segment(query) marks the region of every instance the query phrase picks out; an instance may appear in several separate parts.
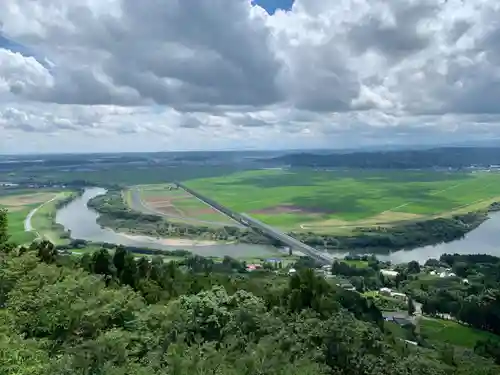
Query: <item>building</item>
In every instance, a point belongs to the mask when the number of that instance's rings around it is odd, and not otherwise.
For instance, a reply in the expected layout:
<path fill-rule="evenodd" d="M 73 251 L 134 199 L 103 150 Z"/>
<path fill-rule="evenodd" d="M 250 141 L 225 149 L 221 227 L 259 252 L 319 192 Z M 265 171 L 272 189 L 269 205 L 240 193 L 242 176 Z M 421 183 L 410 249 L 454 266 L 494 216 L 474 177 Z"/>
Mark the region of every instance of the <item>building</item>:
<path fill-rule="evenodd" d="M 391 292 L 391 297 L 397 299 L 401 299 L 399 300 L 405 301 L 407 300 L 407 296 L 405 294 L 396 292 Z"/>
<path fill-rule="evenodd" d="M 258 270 L 256 269 L 260 269 L 263 267 L 259 264 L 249 264 L 248 266 L 247 264 L 246 270 L 250 272 L 253 271 Z"/>
<path fill-rule="evenodd" d="M 397 299 L 399 299 L 403 301 L 406 301 L 408 297 L 404 294 L 402 293 L 394 292 L 389 288 L 382 288 L 379 290 L 379 294 L 382 295 Z"/>
<path fill-rule="evenodd" d="M 379 290 L 379 294 L 387 296 L 391 296 L 392 290 L 389 288 L 382 288 Z"/>
<path fill-rule="evenodd" d="M 388 277 L 396 277 L 399 273 L 397 271 L 391 270 L 383 269 L 379 272 L 383 273 L 381 274 Z"/>

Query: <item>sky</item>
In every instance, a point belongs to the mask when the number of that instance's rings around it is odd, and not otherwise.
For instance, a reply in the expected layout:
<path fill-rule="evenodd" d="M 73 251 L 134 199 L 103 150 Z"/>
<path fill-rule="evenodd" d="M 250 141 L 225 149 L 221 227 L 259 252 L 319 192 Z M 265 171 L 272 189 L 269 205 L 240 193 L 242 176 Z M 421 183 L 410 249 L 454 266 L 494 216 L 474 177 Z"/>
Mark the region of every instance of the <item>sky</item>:
<path fill-rule="evenodd" d="M 105 152 L 248 149 L 349 148 L 390 145 L 437 144 L 500 139 L 500 2 L 495 0 L 299 0 L 204 0 L 1 0 L 0 5 L 0 153 Z"/>

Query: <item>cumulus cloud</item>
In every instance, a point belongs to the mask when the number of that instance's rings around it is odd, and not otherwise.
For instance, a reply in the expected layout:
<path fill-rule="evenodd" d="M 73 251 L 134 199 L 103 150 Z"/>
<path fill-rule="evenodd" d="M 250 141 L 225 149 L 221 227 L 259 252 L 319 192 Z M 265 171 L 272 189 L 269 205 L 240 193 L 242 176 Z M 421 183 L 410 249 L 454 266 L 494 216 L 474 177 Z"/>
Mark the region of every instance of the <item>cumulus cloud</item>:
<path fill-rule="evenodd" d="M 296 0 L 291 11 L 278 11 L 272 16 L 248 0 L 71 0 L 3 0 L 0 4 L 0 34 L 37 52 L 29 56 L 0 43 L 0 129 L 3 136 L 15 134 L 41 134 L 64 137 L 115 135 L 119 140 L 135 135 L 161 138 L 167 148 L 177 136 L 187 137 L 185 147 L 249 147 L 253 141 L 261 147 L 281 146 L 296 147 L 302 141 L 306 146 L 337 147 L 352 143 L 426 141 L 436 139 L 463 139 L 469 137 L 499 137 L 500 53 L 500 3 L 493 0 L 470 1 L 466 0 Z M 213 143 L 206 141 L 212 135 Z"/>

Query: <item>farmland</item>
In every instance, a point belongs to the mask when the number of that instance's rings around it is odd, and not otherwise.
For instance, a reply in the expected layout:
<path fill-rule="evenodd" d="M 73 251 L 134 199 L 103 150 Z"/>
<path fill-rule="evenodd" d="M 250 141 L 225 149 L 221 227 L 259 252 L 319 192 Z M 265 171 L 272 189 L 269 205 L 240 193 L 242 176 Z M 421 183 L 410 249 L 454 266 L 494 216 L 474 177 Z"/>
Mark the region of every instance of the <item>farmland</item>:
<path fill-rule="evenodd" d="M 491 333 L 463 325 L 451 320 L 433 319 L 426 317 L 421 319 L 419 325 L 422 336 L 429 340 L 448 343 L 447 344 L 466 347 L 473 348 L 477 341 L 490 339 L 496 341 L 500 341 L 499 337 Z"/>
<path fill-rule="evenodd" d="M 238 212 L 245 212 L 269 224 L 286 230 L 324 232 L 345 231 L 349 228 L 378 225 L 389 225 L 450 215 L 482 209 L 500 198 L 500 174 L 492 173 L 479 173 L 475 174 L 420 171 L 378 171 L 354 170 L 314 171 L 309 169 L 289 171 L 279 170 L 258 170 L 241 172 L 222 177 L 198 179 L 186 181 L 186 185 L 199 192 Z"/>
<path fill-rule="evenodd" d="M 37 236 L 37 232 L 41 235 L 49 234 L 52 223 L 52 216 L 55 209 L 55 201 L 42 206 L 33 216 L 31 222 L 34 231 L 26 231 L 24 222 L 30 211 L 58 196 L 58 192 L 54 190 L 44 189 L 10 189 L 8 190 L 0 190 L 0 207 L 7 209 L 8 213 L 9 231 L 11 235 L 11 240 L 17 243 L 27 243 L 33 240 Z M 60 194 L 61 198 L 66 195 Z M 51 239 L 56 237 L 52 235 Z"/>
<path fill-rule="evenodd" d="M 236 224 L 226 216 L 222 214 L 190 194 L 180 189 L 174 189 L 170 190 L 168 185 L 146 185 L 136 187 L 126 192 L 126 201 L 134 209 L 148 213 L 159 214 L 167 218 L 172 221 L 186 222 L 190 222 L 194 224 L 215 226 L 234 225 Z"/>

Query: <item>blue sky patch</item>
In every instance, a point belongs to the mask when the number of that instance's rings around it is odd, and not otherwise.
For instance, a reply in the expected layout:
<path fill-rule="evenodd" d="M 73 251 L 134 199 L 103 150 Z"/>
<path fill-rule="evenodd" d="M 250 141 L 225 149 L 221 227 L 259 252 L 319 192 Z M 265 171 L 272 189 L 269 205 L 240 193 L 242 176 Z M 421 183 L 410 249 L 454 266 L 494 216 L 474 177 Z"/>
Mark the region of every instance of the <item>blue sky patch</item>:
<path fill-rule="evenodd" d="M 274 14 L 276 10 L 280 9 L 285 10 L 289 10 L 293 7 L 294 0 L 253 0 L 253 4 L 255 4 L 260 6 L 266 10 L 270 15 Z"/>
<path fill-rule="evenodd" d="M 40 64 L 47 68 L 49 67 L 46 60 L 43 58 L 41 58 L 34 53 L 28 48 L 7 38 L 0 34 L 0 49 L 4 49 L 9 50 L 16 53 L 19 53 L 26 57 L 32 57 L 36 59 Z"/>

